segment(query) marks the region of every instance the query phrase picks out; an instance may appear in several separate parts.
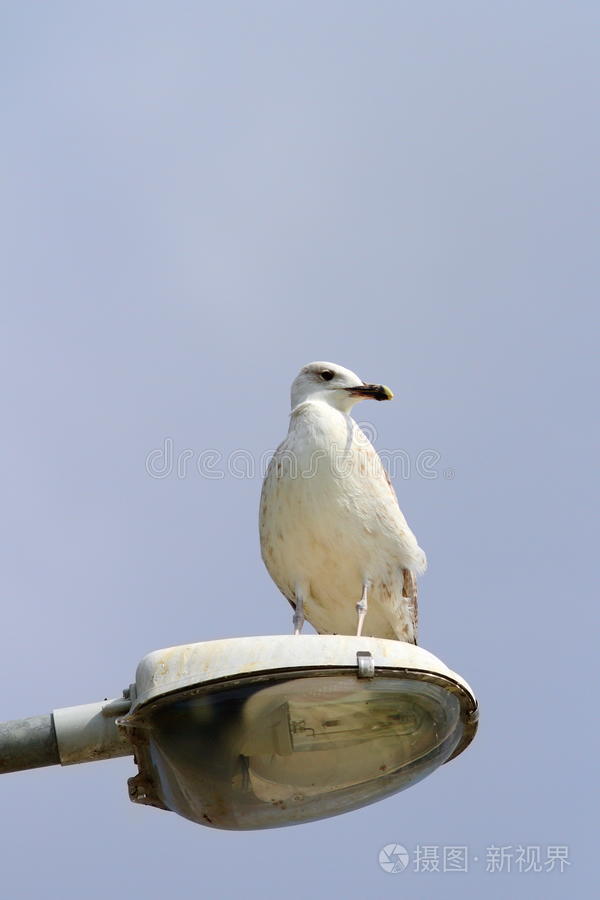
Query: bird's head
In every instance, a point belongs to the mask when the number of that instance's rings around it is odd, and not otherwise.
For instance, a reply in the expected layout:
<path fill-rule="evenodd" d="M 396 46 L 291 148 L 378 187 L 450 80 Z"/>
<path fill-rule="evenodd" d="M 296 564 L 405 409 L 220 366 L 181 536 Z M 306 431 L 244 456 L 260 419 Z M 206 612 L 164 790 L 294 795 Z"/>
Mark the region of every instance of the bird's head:
<path fill-rule="evenodd" d="M 353 372 L 341 366 L 327 362 L 312 362 L 302 368 L 292 385 L 291 392 L 291 409 L 308 400 L 316 400 L 327 403 L 331 406 L 345 413 L 349 413 L 356 402 L 364 398 L 370 398 L 378 400 L 390 400 L 394 397 L 392 392 L 386 385 L 365 383 Z"/>

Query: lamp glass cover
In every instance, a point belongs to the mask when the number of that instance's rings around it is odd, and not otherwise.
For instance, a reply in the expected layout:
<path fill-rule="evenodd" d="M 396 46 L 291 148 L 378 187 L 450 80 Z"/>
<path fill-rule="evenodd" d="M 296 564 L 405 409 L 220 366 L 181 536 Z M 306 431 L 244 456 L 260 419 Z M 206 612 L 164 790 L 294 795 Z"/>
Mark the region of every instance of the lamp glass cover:
<path fill-rule="evenodd" d="M 247 829 L 274 827 L 318 819 L 355 809 L 413 785 L 449 759 L 463 736 L 462 706 L 456 693 L 439 683 L 399 674 L 360 679 L 354 674 L 333 675 L 325 673 L 306 677 L 279 677 L 200 692 L 187 691 L 146 707 L 136 715 L 136 727 L 145 728 L 157 796 L 170 809 L 194 821 L 220 828 Z"/>

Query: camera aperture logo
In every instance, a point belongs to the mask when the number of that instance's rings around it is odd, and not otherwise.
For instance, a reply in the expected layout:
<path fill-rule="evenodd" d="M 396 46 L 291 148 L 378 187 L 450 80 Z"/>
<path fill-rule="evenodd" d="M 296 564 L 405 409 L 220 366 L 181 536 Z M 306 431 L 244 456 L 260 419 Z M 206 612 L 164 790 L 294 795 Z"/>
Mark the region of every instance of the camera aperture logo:
<path fill-rule="evenodd" d="M 403 845 L 397 844 L 387 844 L 379 851 L 379 864 L 384 871 L 390 874 L 395 874 L 403 871 L 407 868 L 409 861 L 409 854 L 407 850 Z"/>

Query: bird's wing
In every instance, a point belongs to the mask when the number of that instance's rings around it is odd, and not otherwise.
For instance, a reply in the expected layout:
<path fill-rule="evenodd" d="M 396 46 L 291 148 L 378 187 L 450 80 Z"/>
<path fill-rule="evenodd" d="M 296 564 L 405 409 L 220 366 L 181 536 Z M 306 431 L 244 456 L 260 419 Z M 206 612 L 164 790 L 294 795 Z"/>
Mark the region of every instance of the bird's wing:
<path fill-rule="evenodd" d="M 393 500 L 393 505 L 400 518 L 406 524 L 404 516 L 400 508 L 397 496 L 388 472 L 385 468 L 381 459 L 375 448 L 364 433 L 359 426 L 356 426 L 355 437 L 355 447 L 360 456 L 365 461 L 366 469 L 371 480 L 372 485 L 378 484 L 382 493 L 388 500 L 390 493 Z"/>
<path fill-rule="evenodd" d="M 399 510 L 399 503 L 396 492 L 388 472 L 381 462 L 381 465 L 385 480 Z"/>
<path fill-rule="evenodd" d="M 278 473 L 281 469 L 282 461 L 289 464 L 286 454 L 287 438 L 275 450 L 269 462 L 262 487 L 259 508 L 259 532 L 261 555 L 264 563 L 275 584 L 295 611 L 296 605 L 295 600 L 277 579 L 273 573 L 271 562 L 267 548 L 268 541 L 267 514 L 268 507 L 273 498 L 273 493 L 276 487 Z"/>
<path fill-rule="evenodd" d="M 397 496 L 388 473 L 385 468 L 379 455 L 364 433 L 356 425 L 356 441 L 354 448 L 359 460 L 359 471 L 361 475 L 369 478 L 369 489 L 368 494 L 372 500 L 377 497 L 376 508 L 376 514 L 381 523 L 386 523 L 391 530 L 395 532 L 414 558 L 414 563 L 410 569 L 419 574 L 426 569 L 426 558 L 407 522 L 398 502 Z M 361 499 L 358 490 L 354 497 L 359 504 Z"/>

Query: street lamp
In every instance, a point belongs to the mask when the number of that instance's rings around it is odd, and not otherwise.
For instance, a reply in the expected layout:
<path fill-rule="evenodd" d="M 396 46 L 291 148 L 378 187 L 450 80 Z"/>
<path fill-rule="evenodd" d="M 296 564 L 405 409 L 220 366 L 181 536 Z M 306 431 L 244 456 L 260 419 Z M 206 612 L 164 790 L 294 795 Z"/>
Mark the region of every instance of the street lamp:
<path fill-rule="evenodd" d="M 473 738 L 477 727 L 477 703 L 467 683 L 426 650 L 404 642 L 360 637 L 304 635 L 237 638 L 185 645 L 149 653 L 138 665 L 135 682 L 119 699 L 54 711 L 51 716 L 0 725 L 0 771 L 78 762 L 134 754 L 139 773 L 129 780 L 129 795 L 134 802 L 171 810 L 195 822 L 221 828 L 241 830 L 274 827 L 315 820 L 354 809 L 409 787 L 463 751 Z"/>

